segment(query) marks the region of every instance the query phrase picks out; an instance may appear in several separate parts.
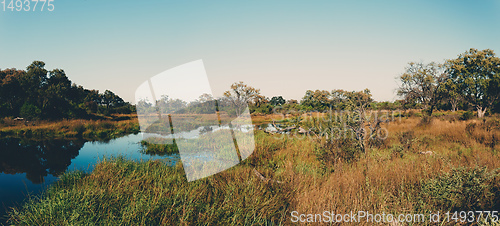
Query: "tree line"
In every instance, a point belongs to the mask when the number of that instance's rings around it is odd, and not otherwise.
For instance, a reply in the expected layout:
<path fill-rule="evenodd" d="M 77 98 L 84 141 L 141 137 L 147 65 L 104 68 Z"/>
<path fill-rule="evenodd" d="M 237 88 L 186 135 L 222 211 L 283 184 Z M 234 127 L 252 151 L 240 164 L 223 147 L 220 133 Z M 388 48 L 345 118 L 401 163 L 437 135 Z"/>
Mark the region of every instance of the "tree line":
<path fill-rule="evenodd" d="M 398 90 L 398 95 L 403 97 L 403 103 L 405 107 L 414 108 L 421 108 L 430 116 L 435 109 L 450 109 L 454 111 L 458 109 L 467 110 L 476 110 L 479 118 L 483 117 L 488 112 L 498 112 L 500 108 L 500 60 L 491 49 L 479 50 L 471 48 L 471 49 L 461 54 L 457 58 L 447 60 L 442 64 L 434 62 L 426 64 L 422 63 L 410 62 L 406 68 L 404 73 L 398 77 L 401 84 Z"/>
<path fill-rule="evenodd" d="M 45 68 L 45 63 L 41 61 L 34 61 L 24 70 L 18 70 L 14 68 L 8 69 L 0 70 L 0 117 L 20 117 L 31 120 L 38 119 L 87 118 L 96 117 L 96 115 L 109 115 L 113 113 L 131 113 L 135 110 L 134 106 L 127 102 L 111 91 L 107 90 L 102 94 L 97 90 L 90 90 L 86 89 L 81 86 L 71 82 L 62 69 L 56 69 L 49 71 Z"/>
<path fill-rule="evenodd" d="M 226 98 L 241 99 L 241 95 L 246 96 L 252 113 L 260 113 L 267 114 L 277 110 L 288 111 L 295 110 L 304 111 L 347 110 L 357 105 L 365 105 L 368 109 L 377 110 L 392 110 L 421 109 L 426 115 L 431 115 L 434 110 L 455 110 L 477 111 L 477 116 L 481 118 L 488 113 L 500 113 L 500 59 L 491 49 L 479 50 L 472 48 L 456 58 L 447 60 L 441 64 L 433 62 L 427 64 L 414 62 L 410 62 L 403 73 L 396 78 L 401 83 L 396 92 L 402 99 L 391 102 L 387 101 L 377 102 L 373 100 L 369 89 L 358 91 L 347 91 L 339 89 L 330 91 L 326 90 L 307 90 L 301 101 L 293 100 L 286 100 L 281 96 L 276 96 L 269 98 L 261 95 L 259 89 L 248 87 L 241 82 L 233 84 L 230 91 L 226 92 Z"/>
<path fill-rule="evenodd" d="M 429 116 L 435 110 L 476 110 L 479 118 L 486 114 L 500 111 L 500 60 L 491 49 L 482 50 L 470 49 L 456 58 L 447 60 L 443 63 L 432 62 L 427 64 L 410 61 L 401 75 L 396 78 L 401 83 L 396 92 L 402 99 L 391 102 L 377 102 L 373 100 L 369 88 L 361 91 L 331 90 L 307 90 L 301 100 L 285 99 L 281 96 L 267 97 L 261 94 L 260 90 L 240 82 L 233 83 L 229 90 L 225 92 L 223 97 L 215 98 L 208 94 L 201 95 L 198 100 L 188 103 L 184 101 L 163 96 L 156 103 L 156 107 L 144 100 L 136 104 L 142 109 L 161 109 L 167 113 L 192 113 L 201 114 L 214 113 L 219 109 L 238 116 L 248 105 L 251 113 L 267 114 L 300 111 L 350 110 L 353 106 L 362 105 L 374 110 L 420 109 Z M 28 118 L 54 119 L 63 118 L 82 118 L 97 114 L 130 113 L 135 112 L 135 107 L 109 90 L 102 93 L 96 90 L 88 90 L 71 82 L 62 69 L 48 71 L 44 68 L 45 62 L 35 60 L 26 70 L 6 69 L 0 71 L 0 116 L 18 116 Z"/>

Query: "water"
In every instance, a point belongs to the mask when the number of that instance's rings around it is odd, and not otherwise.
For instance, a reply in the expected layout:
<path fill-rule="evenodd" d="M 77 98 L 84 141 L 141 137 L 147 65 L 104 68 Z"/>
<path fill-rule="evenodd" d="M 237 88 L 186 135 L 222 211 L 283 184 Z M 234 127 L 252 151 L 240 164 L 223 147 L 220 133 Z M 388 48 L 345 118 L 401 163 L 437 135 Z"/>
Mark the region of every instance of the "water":
<path fill-rule="evenodd" d="M 88 141 L 73 139 L 75 140 L 26 140 L 15 138 L 0 138 L 0 224 L 5 223 L 5 218 L 1 218 L 7 213 L 4 211 L 10 207 L 21 204 L 26 198 L 28 194 L 39 194 L 58 179 L 58 176 L 69 170 L 82 170 L 87 172 L 91 172 L 96 163 L 106 157 L 119 156 L 123 156 L 128 159 L 149 161 L 150 160 L 163 159 L 168 164 L 174 165 L 180 158 L 178 154 L 166 156 L 154 156 L 143 154 L 139 151 L 143 148 L 139 143 L 143 138 L 142 134 L 132 134 L 123 137 L 108 141 Z"/>
<path fill-rule="evenodd" d="M 38 195 L 59 179 L 58 177 L 68 171 L 80 170 L 91 173 L 95 164 L 104 158 L 116 156 L 122 156 L 127 159 L 148 161 L 149 160 L 161 160 L 169 165 L 175 165 L 180 159 L 180 155 L 176 154 L 164 156 L 147 155 L 140 152 L 144 148 L 139 144 L 142 139 L 152 135 L 139 133 L 107 141 L 88 141 L 76 139 L 31 140 L 16 138 L 0 138 L 0 225 L 6 221 L 6 211 L 11 207 L 21 205 L 28 195 Z M 205 126 L 196 129 L 175 134 L 175 138 L 182 138 L 191 139 L 196 138 L 205 133 L 230 128 L 226 126 Z M 210 161 L 213 153 L 200 152 L 184 155 L 188 163 L 190 158 L 202 158 Z M 251 131 L 252 127 L 244 127 L 238 128 L 244 132 Z M 268 124 L 262 127 L 269 128 Z"/>

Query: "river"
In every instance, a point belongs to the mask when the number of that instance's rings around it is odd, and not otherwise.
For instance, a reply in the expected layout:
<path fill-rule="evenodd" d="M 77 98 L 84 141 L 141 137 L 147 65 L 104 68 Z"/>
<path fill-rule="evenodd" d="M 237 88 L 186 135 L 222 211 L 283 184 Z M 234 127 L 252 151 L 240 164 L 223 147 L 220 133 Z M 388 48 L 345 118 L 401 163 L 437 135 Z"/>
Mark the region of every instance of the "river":
<path fill-rule="evenodd" d="M 75 139 L 63 140 L 30 140 L 15 138 L 0 138 L 0 225 L 5 222 L 6 211 L 11 207 L 21 205 L 28 195 L 38 195 L 54 182 L 66 171 L 79 170 L 90 172 L 96 163 L 104 158 L 116 156 L 122 156 L 128 159 L 139 160 L 151 160 L 162 159 L 168 164 L 175 165 L 180 159 L 179 154 L 175 154 L 167 156 L 155 156 L 142 154 L 140 150 L 144 148 L 139 144 L 143 137 L 141 133 L 137 134 L 132 134 L 119 138 L 107 141 L 88 141 Z"/>

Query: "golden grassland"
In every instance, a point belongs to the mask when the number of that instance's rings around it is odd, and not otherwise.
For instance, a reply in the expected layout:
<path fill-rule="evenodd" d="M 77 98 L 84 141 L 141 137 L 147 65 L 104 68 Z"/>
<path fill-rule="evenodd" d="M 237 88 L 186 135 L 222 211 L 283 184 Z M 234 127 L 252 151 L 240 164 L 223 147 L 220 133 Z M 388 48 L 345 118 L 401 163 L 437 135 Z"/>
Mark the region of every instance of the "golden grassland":
<path fill-rule="evenodd" d="M 82 138 L 91 140 L 98 139 L 109 139 L 121 136 L 126 134 L 139 132 L 139 127 L 136 115 L 113 115 L 113 117 L 107 117 L 103 119 L 96 120 L 80 119 L 67 119 L 56 121 L 16 121 L 10 118 L 0 119 L 0 136 L 12 136 L 33 139 L 66 138 Z"/>
<path fill-rule="evenodd" d="M 92 173 L 72 172 L 66 174 L 40 198 L 32 198 L 25 206 L 10 211 L 11 223 L 25 225 L 62 224 L 85 224 L 92 221 L 97 224 L 170 225 L 217 224 L 230 225 L 265 224 L 290 225 L 292 211 L 308 214 L 322 213 L 326 211 L 345 214 L 350 212 L 367 211 L 371 213 L 411 214 L 465 210 L 500 210 L 500 177 L 495 170 L 500 168 L 500 125 L 497 118 L 463 121 L 438 117 L 426 123 L 416 116 L 383 124 L 389 133 L 387 139 L 375 147 L 369 148 L 366 155 L 360 155 L 356 161 L 344 161 L 340 159 L 333 164 L 327 164 L 320 154 L 322 146 L 304 135 L 294 136 L 279 134 L 272 135 L 256 130 L 256 150 L 250 157 L 237 166 L 213 176 L 188 183 L 185 179 L 181 163 L 172 168 L 158 162 L 132 162 L 121 158 L 105 160 L 98 164 Z M 253 119 L 256 124 L 269 121 L 271 116 L 260 116 Z M 253 173 L 254 169 L 273 180 L 263 181 Z M 369 222 L 357 222 L 362 225 L 373 225 Z M 417 225 L 432 224 L 428 222 L 421 222 Z M 395 225 L 410 225 L 400 222 Z"/>

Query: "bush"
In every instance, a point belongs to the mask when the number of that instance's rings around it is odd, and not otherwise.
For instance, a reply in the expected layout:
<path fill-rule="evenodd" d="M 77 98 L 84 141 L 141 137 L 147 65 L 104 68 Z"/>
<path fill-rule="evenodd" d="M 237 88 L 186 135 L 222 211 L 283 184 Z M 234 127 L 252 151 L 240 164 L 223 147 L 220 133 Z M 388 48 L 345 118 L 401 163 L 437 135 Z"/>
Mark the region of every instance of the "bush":
<path fill-rule="evenodd" d="M 27 102 L 25 103 L 24 103 L 20 110 L 20 116 L 26 119 L 31 120 L 39 118 L 41 111 L 39 108 L 34 105 Z"/>
<path fill-rule="evenodd" d="M 468 123 L 466 126 L 465 130 L 466 132 L 469 136 L 473 135 L 473 134 L 476 129 L 476 123 Z"/>
<path fill-rule="evenodd" d="M 351 163 L 359 160 L 361 152 L 357 146 L 354 140 L 349 138 L 344 138 L 333 141 L 335 142 L 325 142 L 320 144 L 316 150 L 317 159 L 320 161 L 324 169 L 332 169 L 332 167 L 340 161 L 347 163 Z"/>
<path fill-rule="evenodd" d="M 421 118 L 421 120 L 418 125 L 421 126 L 427 126 L 431 124 L 432 120 L 432 116 L 426 115 L 428 114 L 423 114 Z"/>
<path fill-rule="evenodd" d="M 459 119 L 463 121 L 465 121 L 469 120 L 473 118 L 474 114 L 472 111 L 467 111 L 465 112 L 461 115 Z"/>
<path fill-rule="evenodd" d="M 410 151 L 416 140 L 414 132 L 410 130 L 410 131 L 403 132 L 399 134 L 398 133 L 398 138 L 402 146 L 405 151 Z"/>
<path fill-rule="evenodd" d="M 394 157 L 402 158 L 404 155 L 404 149 L 402 145 L 393 145 L 391 149 L 391 155 Z"/>
<path fill-rule="evenodd" d="M 86 128 L 84 124 L 80 123 L 79 123 L 75 125 L 74 124 L 73 131 L 77 133 L 78 136 L 81 136 L 86 130 Z"/>
<path fill-rule="evenodd" d="M 422 186 L 422 194 L 424 198 L 430 201 L 430 204 L 454 211 L 464 211 L 485 210 L 489 210 L 493 208 L 498 204 L 493 201 L 499 199 L 498 194 L 494 191 L 498 189 L 498 184 L 494 182 L 495 178 L 499 175 L 496 171 L 488 172 L 486 167 L 467 168 L 461 167 L 450 170 L 452 171 L 444 174 L 434 179 L 424 182 Z"/>

